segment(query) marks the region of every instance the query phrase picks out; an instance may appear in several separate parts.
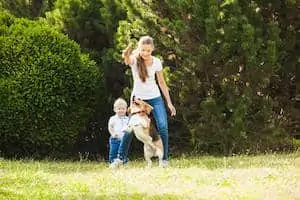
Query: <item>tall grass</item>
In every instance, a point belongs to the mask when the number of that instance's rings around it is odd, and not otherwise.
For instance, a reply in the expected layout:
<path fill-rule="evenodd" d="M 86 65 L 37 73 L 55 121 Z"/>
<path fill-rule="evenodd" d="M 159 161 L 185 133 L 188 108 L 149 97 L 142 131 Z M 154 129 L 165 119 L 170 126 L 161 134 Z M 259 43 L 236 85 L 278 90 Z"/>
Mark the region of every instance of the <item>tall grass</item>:
<path fill-rule="evenodd" d="M 118 169 L 109 169 L 107 163 L 99 162 L 69 162 L 49 161 L 19 160 L 0 160 L 0 199 L 96 199 L 271 199 L 300 199 L 300 154 L 297 152 L 290 154 L 271 154 L 255 156 L 214 157 L 210 156 L 174 158 L 170 160 L 171 167 L 163 169 L 155 166 L 150 169 L 145 168 L 145 162 L 141 160 L 132 161 L 127 165 Z"/>

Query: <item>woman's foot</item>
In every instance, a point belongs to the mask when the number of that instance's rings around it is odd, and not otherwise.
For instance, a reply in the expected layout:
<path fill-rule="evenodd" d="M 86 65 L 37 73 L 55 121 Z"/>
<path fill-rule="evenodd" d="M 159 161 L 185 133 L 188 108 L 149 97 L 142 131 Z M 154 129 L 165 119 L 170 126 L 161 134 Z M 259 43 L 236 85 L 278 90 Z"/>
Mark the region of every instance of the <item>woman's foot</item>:
<path fill-rule="evenodd" d="M 163 168 L 168 168 L 169 166 L 168 161 L 166 160 L 162 160 L 161 165 L 159 165 Z"/>

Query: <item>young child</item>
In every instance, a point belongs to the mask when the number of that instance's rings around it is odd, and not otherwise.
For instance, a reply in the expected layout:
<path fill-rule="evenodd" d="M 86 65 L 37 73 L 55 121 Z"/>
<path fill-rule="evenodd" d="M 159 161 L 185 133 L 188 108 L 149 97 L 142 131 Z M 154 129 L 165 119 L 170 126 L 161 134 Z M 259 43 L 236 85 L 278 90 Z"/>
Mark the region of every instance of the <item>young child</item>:
<path fill-rule="evenodd" d="M 120 143 L 122 138 L 124 134 L 123 130 L 126 129 L 129 119 L 128 115 L 127 117 L 126 115 L 127 109 L 127 103 L 124 99 L 120 98 L 118 98 L 114 103 L 114 108 L 115 115 L 111 116 L 108 122 L 108 129 L 111 136 L 110 135 L 109 142 L 109 163 L 112 163 L 117 156 Z"/>

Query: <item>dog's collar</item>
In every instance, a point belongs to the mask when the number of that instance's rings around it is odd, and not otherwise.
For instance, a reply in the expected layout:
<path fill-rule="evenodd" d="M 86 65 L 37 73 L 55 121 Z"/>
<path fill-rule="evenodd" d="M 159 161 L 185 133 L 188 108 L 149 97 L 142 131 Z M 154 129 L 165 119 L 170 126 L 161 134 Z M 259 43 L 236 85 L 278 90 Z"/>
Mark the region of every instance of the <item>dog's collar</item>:
<path fill-rule="evenodd" d="M 146 113 L 148 115 L 145 111 L 138 111 L 130 114 L 133 115 L 141 113 Z"/>

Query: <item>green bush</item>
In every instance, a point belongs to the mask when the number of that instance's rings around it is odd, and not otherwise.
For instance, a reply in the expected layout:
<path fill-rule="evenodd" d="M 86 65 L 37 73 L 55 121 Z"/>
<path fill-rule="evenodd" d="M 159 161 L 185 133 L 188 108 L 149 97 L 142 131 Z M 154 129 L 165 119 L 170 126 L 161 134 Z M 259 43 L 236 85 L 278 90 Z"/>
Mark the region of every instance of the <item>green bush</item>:
<path fill-rule="evenodd" d="M 0 35 L 4 34 L 7 30 L 10 25 L 13 24 L 14 20 L 15 20 L 14 16 L 9 13 L 9 12 L 5 10 L 1 10 L 1 7 L 0 9 Z"/>
<path fill-rule="evenodd" d="M 16 19 L 14 23 L 5 30 L 7 31 L 0 36 L 0 68 L 1 72 L 0 77 L 0 134 L 1 138 L 0 145 L 0 150 L 2 155 L 10 157 L 28 156 L 32 157 L 55 156 L 66 155 L 75 142 L 78 132 L 85 128 L 85 123 L 89 120 L 98 100 L 102 78 L 100 73 L 94 62 L 89 59 L 87 55 L 82 54 L 78 45 L 62 34 L 54 31 L 49 27 L 40 23 L 22 19 Z"/>

